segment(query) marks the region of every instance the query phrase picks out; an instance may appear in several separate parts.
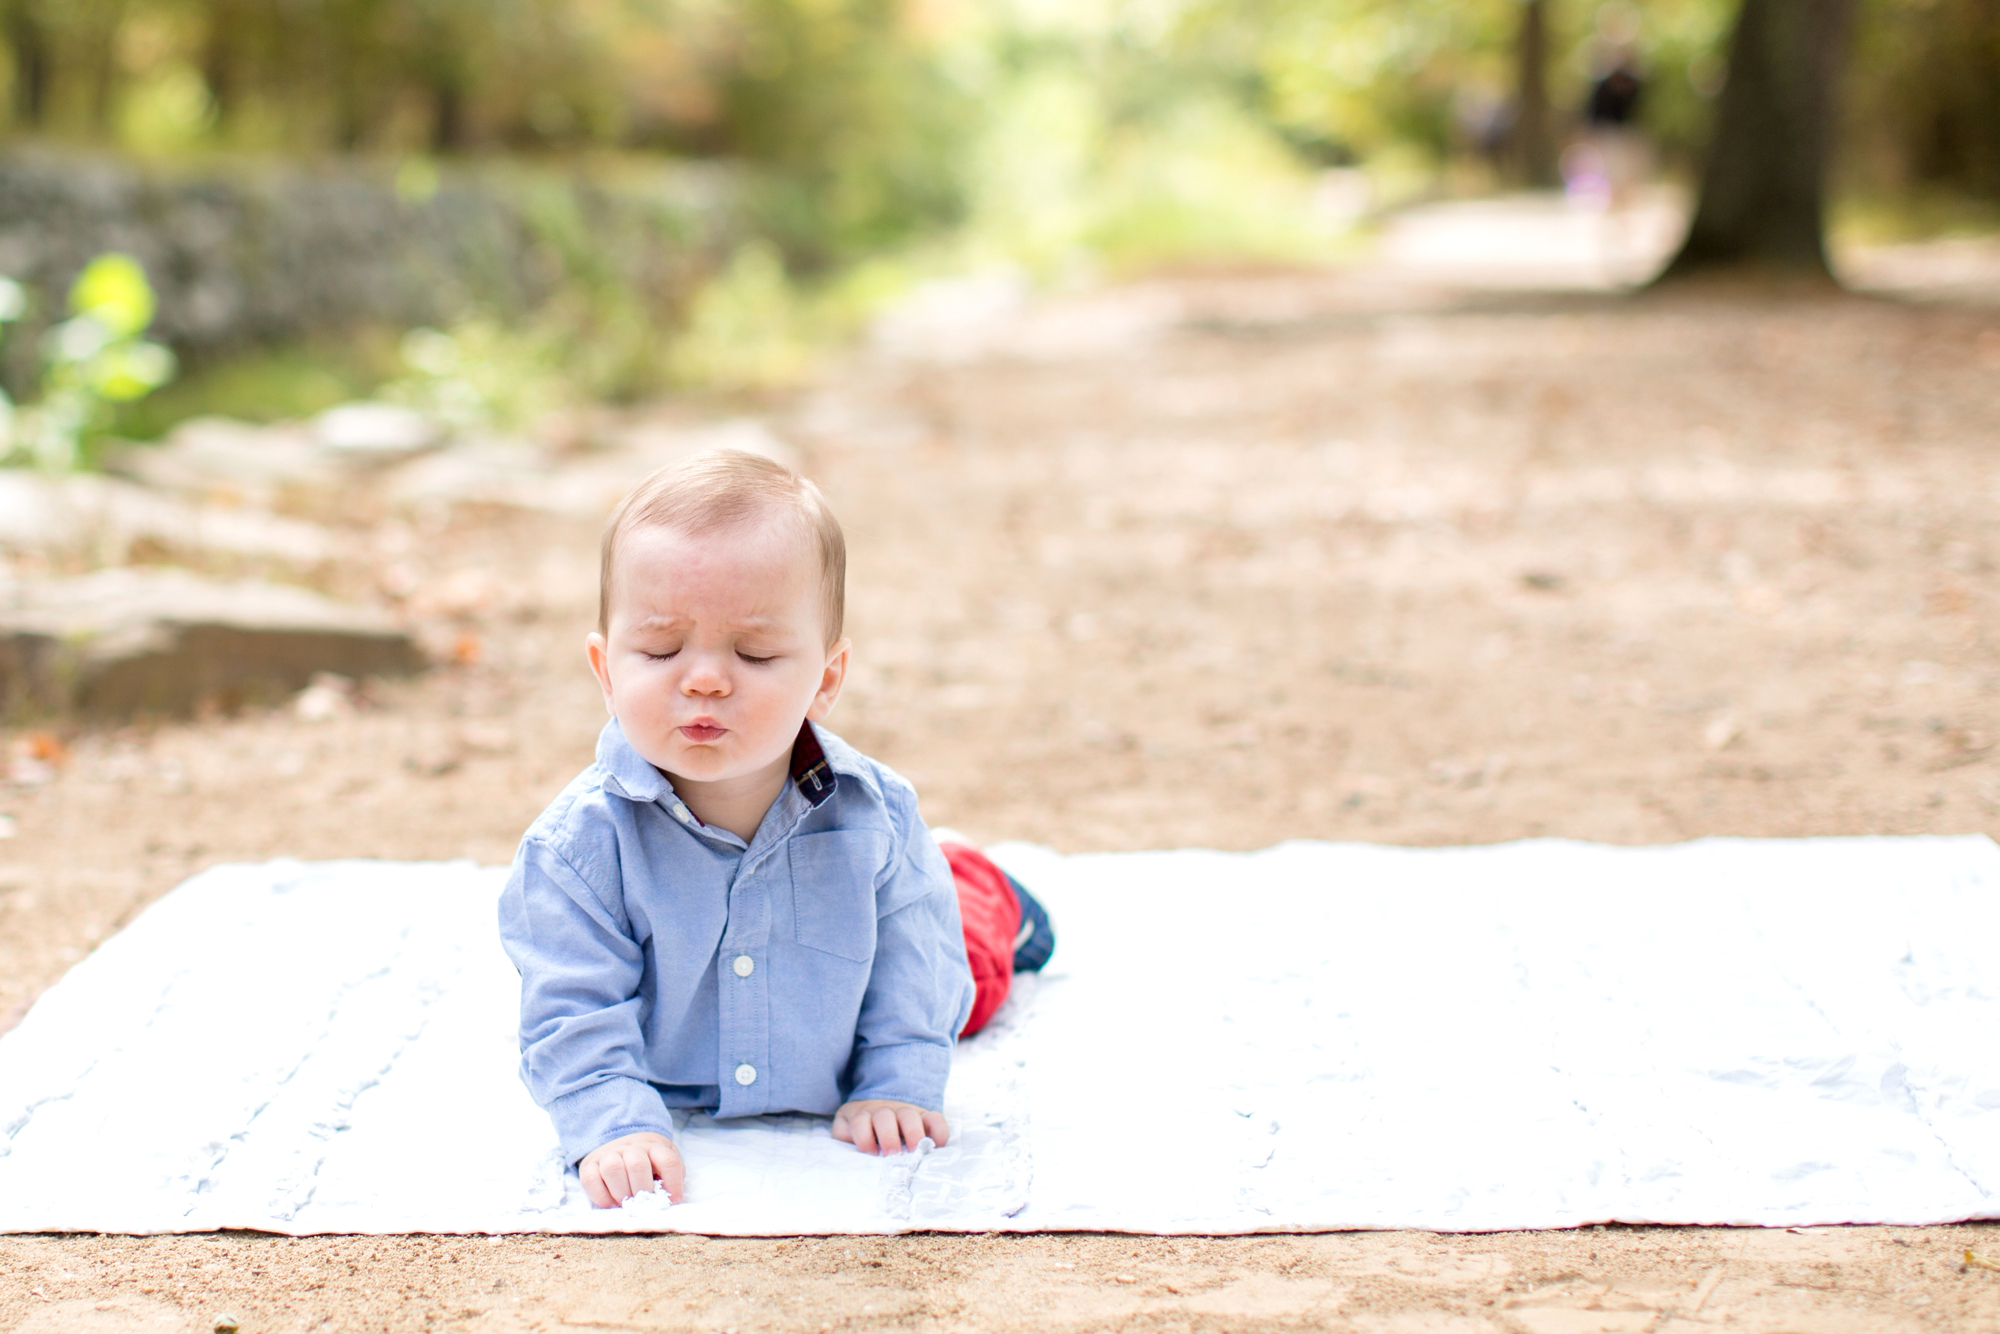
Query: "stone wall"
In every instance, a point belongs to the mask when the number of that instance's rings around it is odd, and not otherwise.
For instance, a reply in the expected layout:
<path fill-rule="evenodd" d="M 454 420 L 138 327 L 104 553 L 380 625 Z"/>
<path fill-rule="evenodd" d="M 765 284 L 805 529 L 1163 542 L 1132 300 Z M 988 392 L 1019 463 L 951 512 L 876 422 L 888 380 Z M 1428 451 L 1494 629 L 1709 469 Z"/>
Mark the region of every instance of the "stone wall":
<path fill-rule="evenodd" d="M 118 160 L 17 151 L 0 157 L 0 272 L 27 285 L 38 299 L 31 325 L 8 340 L 7 380 L 33 374 L 33 328 L 59 316 L 69 284 L 89 258 L 111 249 L 130 253 L 142 263 L 160 298 L 155 333 L 188 358 L 370 322 L 405 327 L 440 322 L 473 306 L 508 316 L 530 311 L 570 285 L 612 285 L 665 315 L 726 248 L 736 225 L 727 174 L 681 163 L 627 168 L 595 178 L 510 163 L 403 172 L 402 187 L 391 164 L 344 163 L 315 167 L 219 162 L 195 169 L 146 168 Z"/>

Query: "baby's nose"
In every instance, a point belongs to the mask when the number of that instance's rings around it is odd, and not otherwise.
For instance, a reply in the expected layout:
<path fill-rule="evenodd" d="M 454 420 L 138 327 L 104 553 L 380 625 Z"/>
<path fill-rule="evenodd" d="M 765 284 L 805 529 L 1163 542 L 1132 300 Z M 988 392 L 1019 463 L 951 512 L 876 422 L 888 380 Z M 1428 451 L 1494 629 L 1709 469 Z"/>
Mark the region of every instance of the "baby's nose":
<path fill-rule="evenodd" d="M 728 675 L 714 663 L 695 663 L 684 677 L 682 687 L 684 692 L 692 694 L 728 694 L 730 686 Z"/>

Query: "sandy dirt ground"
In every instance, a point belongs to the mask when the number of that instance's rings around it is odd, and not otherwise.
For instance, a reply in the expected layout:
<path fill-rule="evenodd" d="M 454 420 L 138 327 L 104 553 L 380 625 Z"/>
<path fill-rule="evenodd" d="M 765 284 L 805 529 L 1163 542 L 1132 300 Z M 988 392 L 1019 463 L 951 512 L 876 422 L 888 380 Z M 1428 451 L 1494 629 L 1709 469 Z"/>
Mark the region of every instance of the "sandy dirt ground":
<path fill-rule="evenodd" d="M 856 672 L 835 726 L 916 782 L 933 823 L 1070 850 L 1260 846 L 1293 836 L 1434 845 L 1553 835 L 1634 843 L 1730 834 L 1962 833 L 2000 830 L 2000 663 L 1992 654 L 2000 541 L 2000 306 L 1839 296 L 1454 293 L 1367 272 L 1189 274 L 986 314 L 917 320 L 794 399 L 751 405 L 827 488 L 850 531 Z M 2000 1329 L 2000 1273 L 1960 1264 L 1967 1247 L 2000 1256 L 2000 1229 L 1960 1227 L 1781 1231 L 1612 1227 L 1560 1233 L 1167 1239 L 1115 1236 L 721 1240 L 678 1238 L 0 1237 L 0 1331 L 207 1330 L 227 1312 L 250 1334 L 282 1330 L 1092 1330 L 1591 1331 Z M 588 757 L 602 711 L 580 653 L 594 610 L 594 522 L 492 507 L 437 507 L 393 517 L 361 493 L 348 503 L 346 586 L 394 585 L 434 641 L 457 639 L 467 661 L 365 691 L 356 712 L 312 723 L 283 708 L 187 723 L 67 732 L 61 754 L 0 794 L 18 832 L 0 845 L 0 1024 L 146 903 L 204 865 L 277 856 L 507 859 L 521 829 Z M 667 426 L 743 406 L 682 404 L 659 416 Z"/>

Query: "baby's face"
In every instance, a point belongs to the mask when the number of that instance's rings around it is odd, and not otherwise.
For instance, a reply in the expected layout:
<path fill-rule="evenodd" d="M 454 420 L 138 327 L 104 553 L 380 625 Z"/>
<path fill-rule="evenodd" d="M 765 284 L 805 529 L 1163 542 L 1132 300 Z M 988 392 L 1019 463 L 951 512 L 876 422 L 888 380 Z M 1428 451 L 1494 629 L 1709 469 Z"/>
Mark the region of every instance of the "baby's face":
<path fill-rule="evenodd" d="M 785 523 L 755 518 L 743 526 L 694 536 L 659 528 L 632 531 L 622 540 L 613 574 L 607 631 L 590 637 L 590 657 L 608 706 L 634 750 L 675 779 L 700 784 L 782 779 L 802 720 L 825 718 L 839 692 L 846 662 L 846 641 L 828 646 L 822 626 L 819 559 L 807 540 Z"/>

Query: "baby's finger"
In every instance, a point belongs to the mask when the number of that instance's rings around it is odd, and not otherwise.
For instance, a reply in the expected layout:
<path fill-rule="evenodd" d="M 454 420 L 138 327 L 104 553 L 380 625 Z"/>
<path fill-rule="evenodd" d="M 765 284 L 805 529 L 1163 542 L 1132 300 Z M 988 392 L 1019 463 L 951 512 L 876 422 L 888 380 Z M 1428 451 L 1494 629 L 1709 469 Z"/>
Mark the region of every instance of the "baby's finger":
<path fill-rule="evenodd" d="M 867 1153 L 874 1153 L 876 1149 L 872 1118 L 868 1113 L 862 1112 L 850 1115 L 847 1124 L 848 1138 L 858 1150 Z"/>
<path fill-rule="evenodd" d="M 672 1202 L 676 1204 L 682 1203 L 685 1173 L 684 1166 L 676 1150 L 669 1145 L 649 1144 L 649 1152 L 653 1169 Z"/>
<path fill-rule="evenodd" d="M 924 1132 L 937 1147 L 943 1147 L 948 1143 L 949 1135 L 948 1123 L 942 1112 L 924 1111 L 922 1115 L 922 1124 Z"/>
<path fill-rule="evenodd" d="M 619 1207 L 631 1194 L 622 1156 L 614 1152 L 606 1154 L 599 1162 L 599 1169 L 603 1177 L 604 1187 L 610 1198 L 610 1207 Z"/>
<path fill-rule="evenodd" d="M 871 1118 L 878 1153 L 885 1156 L 900 1151 L 903 1146 L 895 1112 L 891 1108 L 883 1107 L 875 1110 Z"/>
<path fill-rule="evenodd" d="M 914 1151 L 925 1136 L 925 1130 L 922 1110 L 908 1106 L 897 1109 L 896 1114 L 903 1144 L 907 1149 Z"/>
<path fill-rule="evenodd" d="M 622 1154 L 630 1195 L 653 1191 L 655 1187 L 653 1167 L 647 1145 L 634 1143 L 626 1147 Z"/>
<path fill-rule="evenodd" d="M 579 1176 L 587 1197 L 595 1208 L 611 1208 L 617 1206 L 602 1178 L 600 1167 L 595 1159 L 586 1159 L 580 1167 Z"/>

